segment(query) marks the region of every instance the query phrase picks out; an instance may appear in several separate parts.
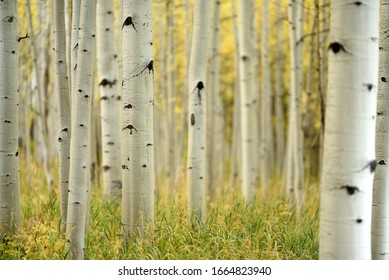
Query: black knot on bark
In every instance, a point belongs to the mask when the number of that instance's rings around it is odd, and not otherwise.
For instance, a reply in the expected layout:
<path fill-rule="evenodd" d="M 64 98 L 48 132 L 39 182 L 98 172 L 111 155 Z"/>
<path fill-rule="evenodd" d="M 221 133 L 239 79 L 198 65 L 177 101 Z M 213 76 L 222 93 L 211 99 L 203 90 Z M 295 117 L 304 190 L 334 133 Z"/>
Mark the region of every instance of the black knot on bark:
<path fill-rule="evenodd" d="M 201 91 L 203 88 L 204 90 L 204 83 L 201 81 L 198 82 L 196 88 L 197 86 L 197 89 Z"/>
<path fill-rule="evenodd" d="M 343 185 L 345 186 L 340 187 L 340 189 L 345 189 L 349 195 L 352 195 L 356 193 L 354 192 L 359 192 L 359 189 L 355 186 Z"/>
<path fill-rule="evenodd" d="M 386 165 L 386 162 L 383 160 L 381 160 L 377 163 L 380 165 Z"/>
<path fill-rule="evenodd" d="M 347 52 L 346 51 L 343 45 L 338 42 L 332 42 L 329 46 L 329 47 L 333 52 L 335 54 L 339 53 L 341 51 Z"/>

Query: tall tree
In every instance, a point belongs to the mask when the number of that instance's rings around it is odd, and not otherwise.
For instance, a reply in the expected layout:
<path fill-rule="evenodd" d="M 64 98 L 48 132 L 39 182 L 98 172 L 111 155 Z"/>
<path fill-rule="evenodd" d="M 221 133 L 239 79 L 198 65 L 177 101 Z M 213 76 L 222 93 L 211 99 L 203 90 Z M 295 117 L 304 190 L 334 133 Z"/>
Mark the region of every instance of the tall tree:
<path fill-rule="evenodd" d="M 331 10 L 328 81 L 328 90 L 325 133 L 324 138 L 324 154 L 321 187 L 320 232 L 319 255 L 320 259 L 371 259 L 371 254 L 370 240 L 373 173 L 376 165 L 375 156 L 375 126 L 378 56 L 378 18 L 379 0 L 351 2 L 347 0 L 339 0 L 336 4 L 331 6 Z"/>
<path fill-rule="evenodd" d="M 66 35 L 64 2 L 61 0 L 54 0 L 54 10 L 55 14 L 54 18 L 55 22 L 55 48 L 54 48 L 56 64 L 56 69 L 57 87 L 59 103 L 59 120 L 60 120 L 58 137 L 59 147 L 59 183 L 60 193 L 61 215 L 61 232 L 66 230 L 67 209 L 69 182 L 70 154 L 70 138 L 71 134 L 70 127 L 71 123 L 70 115 L 69 92 L 69 86 L 68 65 L 66 55 Z"/>
<path fill-rule="evenodd" d="M 66 234 L 68 236 L 67 245 L 69 252 L 69 257 L 75 259 L 84 259 L 84 241 L 87 210 L 87 199 L 90 182 L 90 165 L 89 156 L 91 129 L 91 109 L 93 92 L 95 47 L 96 4 L 95 0 L 86 0 L 81 2 L 80 24 L 78 50 L 77 71 L 75 86 L 75 90 L 72 94 L 72 109 L 71 130 L 72 134 L 70 146 L 70 166 L 69 183 L 68 212 Z"/>
<path fill-rule="evenodd" d="M 122 185 L 121 175 L 120 132 L 121 110 L 120 112 L 121 98 L 119 88 L 120 85 L 118 73 L 118 55 L 115 44 L 113 2 L 112 0 L 98 0 L 97 3 L 97 68 L 99 76 L 99 86 L 101 95 L 100 100 L 101 118 L 102 156 L 104 194 L 106 197 L 113 196 L 120 196 Z"/>
<path fill-rule="evenodd" d="M 291 63 L 290 67 L 291 71 L 290 80 L 290 94 L 288 128 L 287 151 L 286 181 L 287 193 L 291 207 L 296 204 L 298 212 L 303 206 L 303 161 L 302 155 L 303 151 L 302 146 L 301 123 L 300 109 L 302 85 L 302 32 L 303 24 L 302 20 L 303 14 L 303 4 L 295 0 L 290 0 L 289 5 L 289 18 L 290 36 L 291 58 Z"/>
<path fill-rule="evenodd" d="M 389 236 L 388 232 L 389 226 L 388 208 L 389 202 L 389 170 L 388 166 L 389 162 L 389 113 L 387 109 L 389 106 L 389 99 L 387 95 L 389 88 L 388 82 L 389 80 L 389 49 L 387 33 L 389 25 L 389 1 L 385 0 L 380 0 L 379 43 L 379 72 L 377 102 L 376 148 L 376 159 L 378 163 L 374 179 L 373 197 L 372 218 L 372 259 L 389 259 Z"/>
<path fill-rule="evenodd" d="M 152 8 L 152 0 L 123 0 L 122 46 L 123 64 L 122 105 L 122 176 L 123 180 L 122 209 L 122 220 L 125 238 L 128 234 L 134 234 L 138 232 L 143 235 L 147 227 L 152 227 L 154 222 L 154 158 L 153 115 L 154 100 L 153 87 L 154 72 L 153 51 Z"/>
<path fill-rule="evenodd" d="M 18 52 L 18 23 L 17 0 L 4 2 L 0 6 L 0 98 L 0 235 L 14 231 L 19 224 L 19 184 L 18 145 Z"/>
<path fill-rule="evenodd" d="M 189 118 L 188 133 L 188 171 L 187 175 L 189 211 L 192 218 L 197 219 L 202 222 L 206 222 L 206 191 L 205 187 L 206 165 L 206 104 L 207 100 L 206 91 L 206 74 L 210 19 L 210 9 L 211 1 L 205 0 L 196 0 L 194 7 L 194 11 L 193 32 L 188 77 L 188 92 L 189 96 L 188 103 L 188 114 Z"/>
<path fill-rule="evenodd" d="M 253 0 L 239 0 L 238 23 L 238 34 L 239 70 L 239 83 L 241 111 L 241 132 L 242 138 L 241 142 L 242 164 L 242 184 L 243 196 L 248 204 L 253 204 L 255 197 L 255 188 L 258 169 L 256 162 L 256 153 L 257 147 L 255 139 L 257 138 L 254 133 L 256 133 L 257 121 L 256 115 L 257 111 L 255 107 L 256 105 L 256 99 L 252 92 L 252 80 L 253 76 L 251 64 L 253 63 L 252 52 L 253 43 L 252 43 L 250 31 L 250 27 L 252 23 L 251 16 L 254 5 Z"/>

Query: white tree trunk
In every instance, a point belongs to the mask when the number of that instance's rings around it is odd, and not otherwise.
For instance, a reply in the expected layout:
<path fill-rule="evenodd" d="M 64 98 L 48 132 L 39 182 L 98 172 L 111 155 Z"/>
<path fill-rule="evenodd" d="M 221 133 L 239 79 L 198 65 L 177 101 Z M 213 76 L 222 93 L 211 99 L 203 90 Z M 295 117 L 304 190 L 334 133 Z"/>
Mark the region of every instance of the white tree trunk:
<path fill-rule="evenodd" d="M 268 194 L 269 174 L 272 169 L 271 162 L 271 135 L 272 131 L 271 108 L 272 108 L 271 101 L 271 83 L 269 57 L 269 0 L 263 0 L 262 7 L 262 20 L 261 57 L 262 79 L 262 89 L 261 112 L 261 129 L 260 144 L 261 150 L 260 154 L 261 180 L 261 186 L 265 195 Z"/>
<path fill-rule="evenodd" d="M 118 73 L 118 54 L 115 43 L 114 25 L 113 0 L 97 0 L 97 24 L 96 28 L 97 34 L 97 66 L 99 77 L 100 100 L 101 120 L 102 154 L 102 164 L 104 193 L 105 197 L 114 196 L 120 196 L 122 187 L 121 172 L 120 136 L 121 116 L 120 105 L 121 107 L 121 98 L 119 90 L 120 84 Z"/>
<path fill-rule="evenodd" d="M 380 0 L 379 44 L 379 65 L 377 105 L 376 145 L 376 160 L 378 164 L 374 178 L 372 218 L 372 259 L 389 259 L 389 170 L 388 166 L 389 162 L 389 118 L 387 108 L 389 108 L 389 98 L 387 95 L 389 88 L 389 48 L 387 44 L 387 32 L 389 24 L 389 0 Z"/>
<path fill-rule="evenodd" d="M 189 119 L 188 132 L 188 171 L 187 175 L 188 193 L 188 199 L 190 215 L 193 219 L 197 219 L 202 222 L 206 222 L 206 192 L 205 188 L 206 164 L 206 105 L 207 99 L 206 93 L 207 89 L 206 84 L 206 73 L 208 46 L 210 23 L 210 12 L 211 2 L 208 0 L 196 0 L 194 7 L 194 14 L 193 31 L 188 78 L 188 92 L 189 98 L 188 103 L 188 115 Z"/>
<path fill-rule="evenodd" d="M 59 116 L 60 120 L 58 137 L 59 147 L 59 185 L 60 193 L 61 215 L 61 231 L 66 231 L 67 210 L 68 200 L 69 178 L 70 156 L 70 152 L 71 122 L 69 96 L 69 90 L 68 67 L 66 55 L 66 34 L 64 8 L 64 4 L 62 0 L 55 0 L 54 5 L 55 17 L 54 15 L 55 25 L 55 49 L 54 47 L 56 66 L 57 88 L 59 99 Z"/>
<path fill-rule="evenodd" d="M 253 2 L 250 0 L 239 0 L 238 25 L 239 55 L 239 68 L 241 104 L 241 119 L 242 151 L 242 185 L 243 197 L 248 204 L 253 204 L 255 199 L 255 189 L 257 174 L 256 162 L 257 156 L 256 152 L 258 147 L 255 144 L 255 137 L 257 120 L 255 117 L 256 113 L 255 104 L 252 91 L 252 70 L 251 63 L 253 63 L 252 54 L 252 43 L 250 31 L 250 26 L 252 23 L 250 15 L 252 14 Z"/>
<path fill-rule="evenodd" d="M 14 231 L 19 224 L 19 179 L 18 150 L 18 52 L 18 23 L 17 0 L 12 1 L 10 0 L 0 5 L 0 103 L 0 235 Z"/>
<path fill-rule="evenodd" d="M 148 227 L 153 227 L 154 219 L 154 159 L 153 116 L 154 99 L 153 90 L 154 69 L 153 58 L 152 1 L 123 0 L 123 14 L 122 37 L 123 62 L 122 111 L 123 115 L 122 126 L 122 161 L 123 195 L 122 219 L 125 238 L 129 234 L 135 234 L 139 232 L 142 236 Z"/>
<path fill-rule="evenodd" d="M 375 126 L 378 56 L 378 14 L 379 4 L 378 0 L 351 2 L 347 0 L 339 0 L 331 6 L 330 39 L 329 51 L 328 90 L 323 164 L 321 188 L 319 259 L 371 259 L 371 244 L 370 240 L 373 173 L 376 165 L 375 156 Z"/>
<path fill-rule="evenodd" d="M 174 22 L 175 0 L 168 0 L 166 5 L 167 13 L 167 83 L 167 128 L 168 136 L 167 147 L 168 157 L 167 155 L 168 163 L 167 177 L 168 189 L 168 196 L 172 199 L 175 195 L 175 183 L 176 161 L 176 155 L 175 157 L 176 149 L 176 124 L 175 120 L 176 88 L 176 71 L 175 44 L 175 29 Z"/>
<path fill-rule="evenodd" d="M 75 92 L 72 92 L 72 109 L 71 130 L 72 134 L 70 148 L 70 166 L 69 185 L 68 208 L 68 215 L 66 231 L 68 248 L 70 257 L 74 259 L 84 259 L 84 243 L 85 229 L 87 206 L 87 199 L 90 182 L 90 165 L 89 158 L 91 123 L 91 108 L 94 77 L 95 39 L 96 9 L 96 2 L 93 0 L 84 0 L 81 6 L 79 39 L 77 67 L 78 69 L 76 77 Z"/>

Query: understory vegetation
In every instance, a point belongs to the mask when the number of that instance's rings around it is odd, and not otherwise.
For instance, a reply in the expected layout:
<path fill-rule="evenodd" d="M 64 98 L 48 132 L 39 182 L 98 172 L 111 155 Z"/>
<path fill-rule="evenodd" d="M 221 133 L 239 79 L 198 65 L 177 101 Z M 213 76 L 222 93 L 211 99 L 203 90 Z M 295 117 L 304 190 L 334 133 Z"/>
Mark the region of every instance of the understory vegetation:
<path fill-rule="evenodd" d="M 259 197 L 253 207 L 245 206 L 242 199 L 237 197 L 239 193 L 238 185 L 233 188 L 225 186 L 217 201 L 209 204 L 206 225 L 192 224 L 187 215 L 186 188 L 177 189 L 177 196 L 174 202 L 168 202 L 161 190 L 166 186 L 159 186 L 156 192 L 155 223 L 154 228 L 149 230 L 146 238 L 133 237 L 127 244 L 123 244 L 121 233 L 121 208 L 120 201 L 103 201 L 101 188 L 94 186 L 91 192 L 90 225 L 86 238 L 85 259 L 99 260 L 122 259 L 155 259 L 159 260 L 214 259 L 268 259 L 272 260 L 283 259 L 302 259 L 306 260 L 318 258 L 318 218 L 319 214 L 318 187 L 315 182 L 306 190 L 305 211 L 299 215 L 288 209 L 288 201 L 284 198 L 282 185 L 278 182 L 272 182 L 270 196 L 265 200 Z M 23 219 L 22 225 L 14 237 L 4 236 L 0 243 L 0 259 L 53 259 L 58 260 L 66 258 L 65 244 L 66 236 L 60 232 L 60 209 L 57 185 L 54 194 L 50 194 L 44 180 L 44 169 L 32 164 L 30 172 L 35 176 L 28 176 L 25 161 L 21 161 L 21 212 Z"/>

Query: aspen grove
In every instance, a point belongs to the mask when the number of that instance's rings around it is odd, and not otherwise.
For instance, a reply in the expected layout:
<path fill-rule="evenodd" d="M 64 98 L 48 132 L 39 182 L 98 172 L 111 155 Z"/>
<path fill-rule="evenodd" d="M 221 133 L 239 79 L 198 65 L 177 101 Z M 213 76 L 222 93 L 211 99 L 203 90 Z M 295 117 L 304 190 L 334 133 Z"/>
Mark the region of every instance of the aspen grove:
<path fill-rule="evenodd" d="M 175 259 L 315 259 L 352 260 L 389 259 L 389 145 L 388 52 L 389 0 L 375 0 L 276 0 L 5 0 L 0 2 L 0 259 Z"/>

